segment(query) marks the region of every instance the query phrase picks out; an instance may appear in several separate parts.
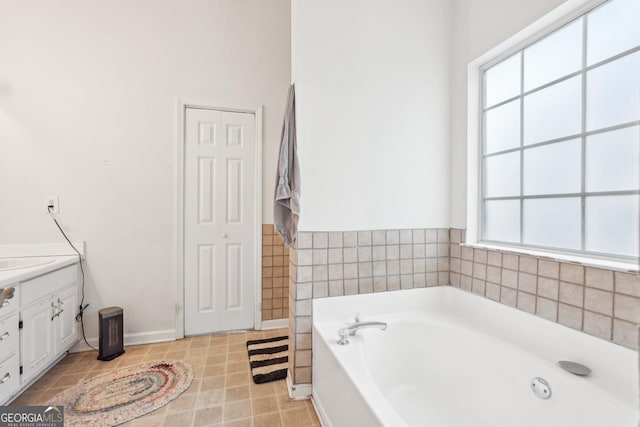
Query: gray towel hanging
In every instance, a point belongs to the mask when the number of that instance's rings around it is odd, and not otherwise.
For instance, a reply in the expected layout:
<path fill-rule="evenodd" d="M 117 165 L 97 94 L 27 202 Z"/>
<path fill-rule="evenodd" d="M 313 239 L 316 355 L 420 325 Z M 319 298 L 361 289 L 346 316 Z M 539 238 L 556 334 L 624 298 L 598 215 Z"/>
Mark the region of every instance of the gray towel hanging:
<path fill-rule="evenodd" d="M 300 211 L 300 180 L 299 165 L 297 155 L 295 109 L 295 89 L 293 83 L 289 89 L 283 125 L 277 171 L 275 192 L 274 213 L 274 228 L 282 238 L 287 247 L 291 247 L 295 242 Z"/>

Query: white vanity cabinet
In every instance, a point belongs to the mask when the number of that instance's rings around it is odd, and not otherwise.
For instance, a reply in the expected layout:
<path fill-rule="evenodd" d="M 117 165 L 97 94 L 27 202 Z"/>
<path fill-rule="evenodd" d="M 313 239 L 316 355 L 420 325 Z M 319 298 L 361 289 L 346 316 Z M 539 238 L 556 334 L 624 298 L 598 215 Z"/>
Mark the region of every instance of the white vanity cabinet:
<path fill-rule="evenodd" d="M 78 284 L 79 266 L 74 264 L 52 272 L 21 283 L 20 340 L 21 384 L 26 384 L 46 370 L 78 340 L 78 327 L 75 319 L 78 309 Z"/>
<path fill-rule="evenodd" d="M 71 252 L 67 244 L 63 243 L 0 245 L 0 406 L 9 404 L 46 372 L 54 366 L 79 339 L 79 324 L 75 321 L 79 309 L 79 299 L 81 280 L 81 272 L 78 255 Z M 84 252 L 84 242 L 76 242 L 75 246 Z"/>

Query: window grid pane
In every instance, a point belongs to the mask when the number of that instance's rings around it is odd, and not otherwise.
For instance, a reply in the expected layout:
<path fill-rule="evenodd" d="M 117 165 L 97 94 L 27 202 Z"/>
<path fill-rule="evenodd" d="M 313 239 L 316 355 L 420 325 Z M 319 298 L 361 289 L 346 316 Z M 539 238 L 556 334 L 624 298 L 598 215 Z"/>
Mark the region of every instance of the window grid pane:
<path fill-rule="evenodd" d="M 497 104 L 517 95 L 520 93 L 522 69 L 521 68 L 521 52 L 518 53 L 496 65 L 484 73 L 484 100 L 487 107 Z"/>
<path fill-rule="evenodd" d="M 576 139 L 525 149 L 524 154 L 523 186 L 525 195 L 539 195 L 577 193 L 582 192 L 581 181 L 581 141 Z"/>
<path fill-rule="evenodd" d="M 524 96 L 524 144 L 528 145 L 580 133 L 581 127 L 581 88 L 582 84 L 581 76 L 577 76 Z"/>
<path fill-rule="evenodd" d="M 632 126 L 609 132 L 601 133 L 587 137 L 586 142 L 586 192 L 625 190 L 640 190 L 640 177 L 638 163 L 640 156 L 640 126 Z"/>
<path fill-rule="evenodd" d="M 588 43 L 588 64 L 590 65 L 606 59 L 616 54 L 623 52 L 640 44 L 640 27 L 637 22 L 640 15 L 640 3 L 636 0 L 613 0 L 593 10 L 588 17 L 588 25 L 589 33 L 587 37 Z M 615 24 L 615 30 L 610 29 Z"/>
<path fill-rule="evenodd" d="M 524 74 L 524 90 L 530 90 L 579 70 L 582 65 L 581 45 L 582 41 L 583 19 L 577 19 L 551 34 L 534 43 L 530 46 L 524 49 L 524 61 L 525 65 Z"/>
<path fill-rule="evenodd" d="M 587 129 L 592 130 L 599 129 L 638 120 L 640 116 L 640 51 L 639 51 L 587 71 L 587 89 L 588 93 L 586 105 L 587 117 Z"/>
<path fill-rule="evenodd" d="M 492 241 L 512 242 L 519 241 L 520 237 L 520 204 L 519 200 L 496 200 L 485 202 L 485 210 L 490 214 L 486 216 L 486 221 L 484 225 L 484 239 Z"/>
<path fill-rule="evenodd" d="M 599 158 L 594 150 L 588 157 L 590 142 L 605 139 L 608 134 L 624 135 L 626 139 L 617 146 L 627 147 L 627 154 L 632 156 L 638 152 L 638 136 L 634 132 L 640 131 L 640 105 L 635 116 L 624 115 L 616 120 L 608 120 L 599 128 L 589 125 L 589 75 L 596 75 L 600 70 L 628 62 L 639 55 L 640 46 L 627 44 L 628 50 L 594 65 L 587 47 L 588 28 L 587 24 L 590 14 L 622 0 L 611 0 L 592 11 L 541 38 L 485 71 L 483 80 L 482 141 L 482 182 L 481 208 L 482 240 L 572 252 L 591 253 L 619 258 L 638 257 L 638 250 L 630 251 L 630 245 L 638 241 L 637 226 L 635 240 L 624 245 L 602 244 L 602 233 L 594 225 L 611 228 L 617 227 L 615 215 L 600 214 L 596 222 L 597 209 L 616 213 L 618 217 L 637 217 L 640 200 L 640 186 L 616 185 L 622 181 L 627 182 L 640 175 L 637 161 L 633 162 L 622 153 Z M 537 77 L 527 67 L 527 51 L 532 52 L 557 33 L 573 31 L 575 44 L 575 28 L 581 28 L 581 52 L 571 52 L 574 62 L 579 59 L 581 69 L 567 68 L 546 73 L 556 79 L 551 81 L 544 75 Z M 630 202 L 617 209 L 607 209 L 603 203 L 595 204 L 595 200 L 635 200 L 636 206 L 634 213 L 620 213 Z M 564 99 L 549 97 L 551 87 L 567 87 L 573 81 L 571 92 L 564 91 Z M 630 89 L 640 88 L 640 74 L 628 73 L 633 75 L 628 82 L 615 82 Z M 557 52 L 546 53 L 538 48 L 536 68 L 544 66 L 539 58 L 558 56 Z M 504 73 L 509 72 L 506 88 L 499 88 L 497 77 Z M 616 168 L 608 178 L 602 167 L 624 168 L 624 175 Z M 554 114 L 548 112 L 563 106 L 566 111 Z M 549 156 L 564 155 L 563 160 L 553 157 L 544 160 L 545 153 Z M 536 104 L 530 104 L 527 112 L 527 99 L 536 100 Z M 516 81 L 520 86 L 519 94 L 514 92 Z M 573 96 L 578 102 L 568 100 L 567 96 Z M 558 185 L 549 187 L 555 179 Z"/>
<path fill-rule="evenodd" d="M 630 196 L 603 196 L 601 197 L 587 197 L 586 202 L 586 213 L 585 217 L 587 230 L 586 246 L 588 250 L 600 253 L 616 253 L 629 256 L 638 256 L 638 214 L 638 197 Z M 616 219 L 611 222 L 611 218 Z"/>
<path fill-rule="evenodd" d="M 575 250 L 579 250 L 581 246 L 580 198 L 539 198 L 524 200 L 523 219 L 523 243 L 533 245 L 547 247 L 560 247 Z"/>

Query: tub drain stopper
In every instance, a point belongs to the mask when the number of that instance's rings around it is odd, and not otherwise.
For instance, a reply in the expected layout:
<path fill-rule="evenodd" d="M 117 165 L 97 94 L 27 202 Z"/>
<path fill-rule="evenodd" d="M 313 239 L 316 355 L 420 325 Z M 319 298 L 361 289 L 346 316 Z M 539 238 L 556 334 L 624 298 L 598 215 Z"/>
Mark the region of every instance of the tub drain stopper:
<path fill-rule="evenodd" d="M 581 376 L 586 376 L 590 374 L 591 370 L 586 366 L 576 362 L 568 361 L 558 361 L 558 365 L 565 370 L 573 374 Z"/>

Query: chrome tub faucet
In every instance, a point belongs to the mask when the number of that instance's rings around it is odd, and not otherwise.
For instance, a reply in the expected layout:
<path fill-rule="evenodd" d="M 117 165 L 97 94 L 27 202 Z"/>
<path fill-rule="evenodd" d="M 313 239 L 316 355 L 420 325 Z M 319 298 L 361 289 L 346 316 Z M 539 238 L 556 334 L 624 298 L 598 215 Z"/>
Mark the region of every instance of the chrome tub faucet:
<path fill-rule="evenodd" d="M 341 328 L 338 332 L 339 339 L 338 342 L 339 345 L 345 345 L 349 343 L 348 336 L 354 336 L 358 330 L 366 328 L 377 328 L 382 330 L 386 330 L 387 326 L 387 322 L 375 321 L 370 321 L 364 322 L 358 321 L 347 327 Z"/>

